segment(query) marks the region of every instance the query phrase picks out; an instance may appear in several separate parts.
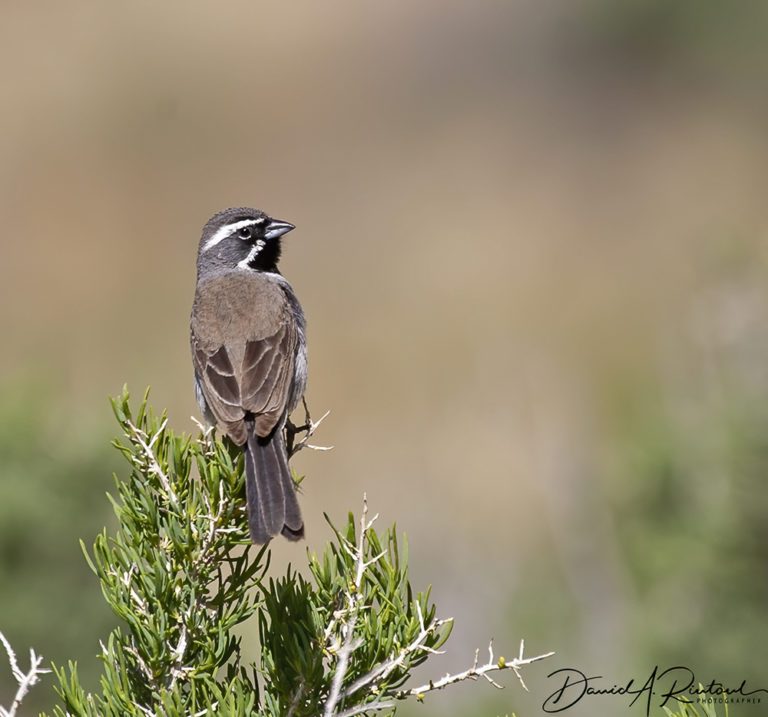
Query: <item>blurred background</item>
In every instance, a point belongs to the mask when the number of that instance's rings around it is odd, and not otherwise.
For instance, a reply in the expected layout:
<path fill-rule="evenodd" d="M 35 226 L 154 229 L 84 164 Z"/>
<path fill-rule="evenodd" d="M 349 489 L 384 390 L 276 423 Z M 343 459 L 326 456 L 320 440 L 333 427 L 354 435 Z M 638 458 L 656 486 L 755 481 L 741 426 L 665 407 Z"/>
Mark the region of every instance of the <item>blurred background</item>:
<path fill-rule="evenodd" d="M 607 685 L 646 678 L 654 666 L 688 665 L 698 678 L 766 687 L 768 571 L 768 282 L 768 44 L 768 6 L 761 2 L 624 0 L 332 3 L 44 2 L 5 5 L 0 26 L 2 109 L 0 148 L 0 627 L 25 661 L 28 646 L 59 664 L 76 658 L 87 683 L 97 688 L 99 642 L 114 624 L 79 548 L 113 520 L 106 494 L 124 465 L 108 443 L 117 431 L 107 399 L 127 383 L 137 399 L 150 384 L 152 402 L 178 431 L 196 429 L 187 331 L 200 229 L 211 214 L 226 206 L 253 205 L 298 226 L 285 240 L 283 269 L 309 315 L 310 405 L 315 417 L 332 410 L 315 442 L 336 446 L 330 453 L 299 453 L 309 550 L 321 550 L 329 535 L 322 511 L 341 522 L 367 492 L 372 509 L 409 536 L 413 585 L 432 585 L 440 613 L 457 619 L 447 655 L 432 662 L 424 677 L 465 669 L 493 636 L 496 654 L 556 651 L 556 656 L 525 671 L 529 694 L 507 673 L 504 692 L 473 683 L 401 711 L 405 715 L 536 715 L 556 685 L 546 674 L 563 666 L 606 677 Z M 568 715 L 620 715 L 628 703 L 617 698 L 582 701 Z M 305 546 L 276 545 L 273 566 L 304 562 Z M 50 677 L 24 704 L 29 714 L 54 702 Z M 11 676 L 0 666 L 0 705 L 9 703 Z M 731 714 L 759 714 L 760 707 L 745 706 Z"/>

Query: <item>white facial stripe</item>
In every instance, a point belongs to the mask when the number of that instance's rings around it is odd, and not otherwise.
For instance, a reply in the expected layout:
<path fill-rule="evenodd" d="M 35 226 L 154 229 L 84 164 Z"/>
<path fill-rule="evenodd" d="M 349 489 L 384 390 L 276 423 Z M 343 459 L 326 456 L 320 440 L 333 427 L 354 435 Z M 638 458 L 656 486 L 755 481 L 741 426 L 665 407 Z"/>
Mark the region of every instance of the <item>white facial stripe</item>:
<path fill-rule="evenodd" d="M 204 245 L 202 251 L 206 251 L 216 245 L 242 228 L 255 225 L 260 225 L 265 222 L 265 218 L 261 217 L 254 219 L 248 219 L 235 222 L 226 225 L 222 227 L 213 234 Z"/>
<path fill-rule="evenodd" d="M 247 257 L 238 263 L 238 267 L 245 269 L 250 269 L 249 265 L 253 260 L 265 246 L 265 242 L 262 240 L 258 240 L 251 249 Z"/>

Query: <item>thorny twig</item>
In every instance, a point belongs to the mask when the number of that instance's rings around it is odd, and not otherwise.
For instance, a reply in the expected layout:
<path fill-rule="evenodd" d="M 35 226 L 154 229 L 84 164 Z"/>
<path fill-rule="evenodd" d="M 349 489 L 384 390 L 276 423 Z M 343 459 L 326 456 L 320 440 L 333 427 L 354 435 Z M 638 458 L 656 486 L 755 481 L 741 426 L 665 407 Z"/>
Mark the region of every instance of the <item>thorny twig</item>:
<path fill-rule="evenodd" d="M 285 717 L 293 717 L 296 709 L 299 705 L 302 698 L 304 696 L 305 684 L 303 677 L 299 681 L 298 687 L 293 697 L 288 710 Z"/>
<path fill-rule="evenodd" d="M 319 446 L 307 443 L 309 439 L 328 415 L 330 414 L 330 410 L 326 411 L 317 422 L 312 421 L 306 401 L 303 397 L 302 402 L 305 412 L 305 423 L 300 426 L 296 426 L 289 420 L 286 421 L 285 431 L 286 433 L 286 445 L 289 458 L 305 447 L 310 449 L 324 451 L 331 450 L 334 446 Z M 296 443 L 294 442 L 296 434 L 305 431 L 305 435 Z"/>
<path fill-rule="evenodd" d="M 453 619 L 433 619 L 428 626 L 425 626 L 420 605 L 417 601 L 416 605 L 420 626 L 420 632 L 411 643 L 400 649 L 399 653 L 390 658 L 359 678 L 343 691 L 341 698 L 345 698 L 363 688 L 373 684 L 380 680 L 385 679 L 398 667 L 402 665 L 408 656 L 418 651 L 424 651 L 442 655 L 442 652 L 428 647 L 425 643 L 428 637 L 445 625 L 451 623 Z"/>
<path fill-rule="evenodd" d="M 200 435 L 198 443 L 204 447 L 204 455 L 209 458 L 215 455 L 215 451 L 214 436 L 215 426 L 211 425 L 206 425 L 199 420 L 194 416 L 190 416 L 191 419 L 199 429 Z"/>
<path fill-rule="evenodd" d="M 31 687 L 38 682 L 40 675 L 51 672 L 52 670 L 40 667 L 43 657 L 37 655 L 33 649 L 30 649 L 30 670 L 25 674 L 19 666 L 17 660 L 15 653 L 5 636 L 0 631 L 0 641 L 3 645 L 7 654 L 13 677 L 19 685 L 13 700 L 9 708 L 0 707 L 0 717 L 15 717 L 18 708 Z"/>
<path fill-rule="evenodd" d="M 479 677 L 483 677 L 496 688 L 503 689 L 503 687 L 492 679 L 488 673 L 512 668 L 524 689 L 528 690 L 519 671 L 521 667 L 549 657 L 556 653 L 551 652 L 528 658 L 523 657 L 524 641 L 521 640 L 519 655 L 512 660 L 505 660 L 502 656 L 498 660 L 494 660 L 492 645 L 492 640 L 489 645 L 489 661 L 485 664 L 479 667 L 478 662 L 479 649 L 475 651 L 474 662 L 470 668 L 462 672 L 454 674 L 447 674 L 439 680 L 431 681 L 426 684 L 413 688 L 402 690 L 396 693 L 396 698 L 401 699 L 411 696 L 423 697 L 426 693 L 444 688 L 449 685 L 469 679 L 475 680 Z"/>
<path fill-rule="evenodd" d="M 130 420 L 126 421 L 126 425 L 130 428 L 134 440 L 143 450 L 146 460 L 146 467 L 149 473 L 153 473 L 157 476 L 173 503 L 177 503 L 178 499 L 170 483 L 168 476 L 162 469 L 153 450 L 153 444 L 163 433 L 167 424 L 167 418 L 166 417 L 148 442 L 148 435 L 133 424 Z M 133 458 L 140 470 L 144 468 L 135 458 Z"/>
<path fill-rule="evenodd" d="M 361 586 L 365 570 L 380 559 L 385 553 L 380 553 L 369 561 L 365 561 L 365 549 L 368 531 L 378 517 L 378 513 L 369 522 L 367 518 L 368 512 L 367 497 L 364 493 L 359 538 L 355 547 L 344 538 L 342 545 L 355 559 L 355 575 L 353 589 L 346 592 L 347 607 L 333 613 L 331 623 L 326 630 L 326 638 L 330 637 L 337 623 L 347 616 L 349 621 L 341 626 L 342 637 L 341 644 L 332 648 L 338 658 L 330 693 L 325 706 L 324 717 L 332 717 L 339 701 L 342 697 L 341 688 L 348 669 L 349 659 L 352 653 L 362 643 L 359 638 L 355 638 L 354 631 L 359 612 L 364 608 Z"/>
<path fill-rule="evenodd" d="M 336 713 L 333 717 L 352 717 L 369 712 L 373 710 L 381 710 L 390 708 L 395 706 L 394 701 L 390 700 L 379 701 L 378 699 L 365 704 L 361 704 L 353 706 L 346 710 Z"/>

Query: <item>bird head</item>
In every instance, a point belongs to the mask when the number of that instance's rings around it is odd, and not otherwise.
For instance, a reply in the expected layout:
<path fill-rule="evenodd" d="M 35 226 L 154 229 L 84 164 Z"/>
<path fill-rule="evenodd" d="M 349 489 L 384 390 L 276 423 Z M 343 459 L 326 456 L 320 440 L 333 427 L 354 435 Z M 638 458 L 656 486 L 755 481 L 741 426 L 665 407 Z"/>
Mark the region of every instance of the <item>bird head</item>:
<path fill-rule="evenodd" d="M 219 271 L 238 268 L 256 271 L 277 272 L 277 265 L 281 251 L 281 236 L 295 228 L 293 224 L 272 218 L 260 210 L 249 208 L 229 208 L 215 214 L 205 225 L 201 239 L 198 254 L 198 277 Z"/>

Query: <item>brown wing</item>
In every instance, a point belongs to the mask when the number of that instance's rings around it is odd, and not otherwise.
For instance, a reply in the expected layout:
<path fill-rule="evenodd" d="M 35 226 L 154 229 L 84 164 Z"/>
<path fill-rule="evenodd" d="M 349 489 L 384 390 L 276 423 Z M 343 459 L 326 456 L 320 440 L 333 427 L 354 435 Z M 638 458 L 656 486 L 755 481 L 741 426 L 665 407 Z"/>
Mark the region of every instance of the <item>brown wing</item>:
<path fill-rule="evenodd" d="M 208 405 L 217 421 L 232 439 L 240 445 L 247 439 L 244 421 L 247 413 L 254 414 L 256 433 L 261 436 L 267 436 L 279 422 L 286 408 L 294 371 L 294 359 L 297 334 L 295 323 L 290 321 L 280 325 L 273 335 L 261 339 L 239 342 L 231 346 L 220 346 L 212 351 L 201 346 L 193 332 L 192 343 L 194 364 Z"/>
<path fill-rule="evenodd" d="M 265 436 L 269 434 L 282 417 L 287 405 L 294 373 L 295 353 L 297 338 L 297 329 L 294 321 L 287 322 L 273 335 L 264 339 L 246 342 L 243 358 L 240 385 L 242 405 L 245 410 L 256 415 L 256 435 Z"/>

